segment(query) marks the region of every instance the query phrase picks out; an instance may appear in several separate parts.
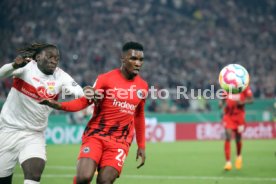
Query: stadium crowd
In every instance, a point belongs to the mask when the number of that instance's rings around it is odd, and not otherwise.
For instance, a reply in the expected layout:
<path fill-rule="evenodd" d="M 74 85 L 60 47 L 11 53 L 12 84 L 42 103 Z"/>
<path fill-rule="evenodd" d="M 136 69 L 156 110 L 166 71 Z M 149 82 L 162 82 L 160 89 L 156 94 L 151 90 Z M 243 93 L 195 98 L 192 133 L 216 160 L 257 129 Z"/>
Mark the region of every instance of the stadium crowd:
<path fill-rule="evenodd" d="M 73 76 L 79 84 L 83 86 L 92 84 L 98 74 L 120 66 L 120 49 L 123 43 L 130 40 L 140 41 L 145 47 L 145 62 L 141 75 L 148 81 L 149 85 L 159 88 L 169 88 L 173 89 L 180 85 L 185 86 L 189 89 L 203 89 L 210 88 L 212 84 L 218 90 L 218 74 L 222 67 L 231 63 L 239 63 L 247 68 L 251 77 L 251 85 L 255 98 L 272 98 L 276 96 L 276 82 L 275 78 L 276 68 L 276 2 L 272 0 L 234 0 L 222 1 L 216 0 L 212 1 L 178 0 L 142 0 L 138 1 L 102 0 L 91 1 L 85 0 L 30 1 L 2 0 L 0 4 L 1 29 L 0 30 L 1 40 L 0 65 L 9 62 L 16 56 L 16 49 L 25 44 L 36 41 L 45 41 L 49 43 L 57 44 L 61 51 L 62 58 L 60 64 L 62 68 Z M 5 98 L 12 84 L 11 80 L 1 80 L 0 97 Z M 190 104 L 186 101 L 173 101 L 180 107 L 187 108 Z M 150 102 L 153 109 L 155 102 Z"/>

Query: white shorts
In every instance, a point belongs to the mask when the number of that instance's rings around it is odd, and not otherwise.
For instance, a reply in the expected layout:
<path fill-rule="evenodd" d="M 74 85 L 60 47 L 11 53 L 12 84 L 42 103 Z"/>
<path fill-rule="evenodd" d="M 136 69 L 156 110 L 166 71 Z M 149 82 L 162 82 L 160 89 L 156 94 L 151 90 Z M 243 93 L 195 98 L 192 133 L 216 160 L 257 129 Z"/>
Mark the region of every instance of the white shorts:
<path fill-rule="evenodd" d="M 37 157 L 35 158 L 40 158 L 46 161 L 46 149 L 45 138 L 43 132 L 34 132 L 18 131 L 14 131 L 6 132 L 2 129 L 0 129 L 0 177 L 6 177 L 11 175 L 16 164 L 18 161 L 21 165 L 26 159 Z"/>

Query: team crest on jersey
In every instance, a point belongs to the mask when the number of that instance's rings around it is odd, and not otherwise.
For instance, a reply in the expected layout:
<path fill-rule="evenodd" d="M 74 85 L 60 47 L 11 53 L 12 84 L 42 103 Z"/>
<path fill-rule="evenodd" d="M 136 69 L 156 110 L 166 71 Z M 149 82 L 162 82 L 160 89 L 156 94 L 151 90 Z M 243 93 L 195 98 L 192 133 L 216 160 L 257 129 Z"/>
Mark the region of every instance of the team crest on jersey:
<path fill-rule="evenodd" d="M 37 92 L 40 97 L 48 99 L 52 99 L 56 97 L 57 94 L 55 92 L 55 82 L 47 82 L 47 86 L 46 87 L 42 86 L 37 87 Z"/>
<path fill-rule="evenodd" d="M 51 95 L 49 96 L 56 95 L 55 92 L 55 82 L 53 81 L 51 82 L 47 82 L 47 86 L 46 91 L 47 89 L 47 94 Z"/>
<path fill-rule="evenodd" d="M 89 153 L 90 152 L 90 148 L 88 147 L 84 147 L 82 151 L 84 152 L 82 153 Z"/>
<path fill-rule="evenodd" d="M 145 98 L 145 96 L 142 90 L 138 89 L 140 90 L 137 90 L 137 96 L 140 100 L 141 99 Z"/>

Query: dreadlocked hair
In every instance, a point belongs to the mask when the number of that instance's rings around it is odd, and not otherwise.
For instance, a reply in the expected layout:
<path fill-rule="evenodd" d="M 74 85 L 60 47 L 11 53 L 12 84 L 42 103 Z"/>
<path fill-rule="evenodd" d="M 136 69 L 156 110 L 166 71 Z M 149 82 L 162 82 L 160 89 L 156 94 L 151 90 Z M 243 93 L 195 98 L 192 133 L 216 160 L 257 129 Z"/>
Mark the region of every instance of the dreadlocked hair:
<path fill-rule="evenodd" d="M 17 50 L 19 53 L 23 58 L 28 58 L 26 57 L 30 58 L 35 59 L 36 55 L 38 54 L 45 49 L 50 47 L 57 48 L 55 45 L 44 43 L 34 43 L 26 47 L 18 49 Z"/>

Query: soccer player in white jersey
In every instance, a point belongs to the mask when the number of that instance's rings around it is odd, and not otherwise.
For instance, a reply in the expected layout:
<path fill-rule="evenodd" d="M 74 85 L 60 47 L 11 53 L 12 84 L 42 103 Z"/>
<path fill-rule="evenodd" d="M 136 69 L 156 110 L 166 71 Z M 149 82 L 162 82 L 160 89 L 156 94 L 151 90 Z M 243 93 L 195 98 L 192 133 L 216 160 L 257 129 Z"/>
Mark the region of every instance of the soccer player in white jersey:
<path fill-rule="evenodd" d="M 12 180 L 13 170 L 18 160 L 24 172 L 24 184 L 39 184 L 45 166 L 46 156 L 44 132 L 47 126 L 48 117 L 53 108 L 39 104 L 40 99 L 57 99 L 63 90 L 69 92 L 77 97 L 82 96 L 83 92 L 82 88 L 66 73 L 61 69 L 57 67 L 60 58 L 59 50 L 55 45 L 47 44 L 33 44 L 20 50 L 21 56 L 17 57 L 13 63 L 3 65 L 0 69 L 0 79 L 13 76 L 13 85 L 3 106 L 0 117 L 0 184 L 11 184 Z"/>

